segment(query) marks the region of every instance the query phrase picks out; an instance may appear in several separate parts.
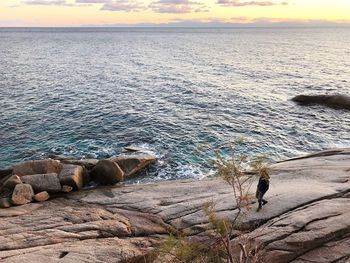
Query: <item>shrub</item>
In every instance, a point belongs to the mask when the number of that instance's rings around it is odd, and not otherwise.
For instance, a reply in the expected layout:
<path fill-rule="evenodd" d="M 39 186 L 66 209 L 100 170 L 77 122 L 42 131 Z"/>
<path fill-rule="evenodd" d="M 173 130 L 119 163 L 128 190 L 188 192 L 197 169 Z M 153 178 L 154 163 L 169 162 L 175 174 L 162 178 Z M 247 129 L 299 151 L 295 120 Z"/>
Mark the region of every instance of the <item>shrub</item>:
<path fill-rule="evenodd" d="M 217 263 L 224 262 L 233 263 L 237 262 L 242 263 L 256 263 L 261 262 L 259 250 L 259 246 L 255 244 L 254 238 L 240 230 L 242 220 L 246 214 L 251 208 L 251 200 L 253 195 L 249 191 L 256 175 L 261 176 L 269 173 L 269 168 L 265 163 L 266 157 L 256 157 L 249 160 L 247 156 L 236 154 L 235 147 L 243 142 L 237 141 L 230 144 L 230 154 L 229 158 L 225 158 L 217 151 L 213 165 L 218 175 L 232 188 L 233 200 L 234 205 L 237 211 L 234 218 L 219 218 L 215 212 L 215 204 L 211 202 L 205 204 L 203 210 L 209 221 L 212 228 L 211 232 L 207 234 L 206 242 L 189 237 L 180 233 L 171 234 L 167 240 L 155 250 L 160 262 L 193 263 L 201 262 L 210 263 Z M 247 173 L 247 168 L 252 169 Z"/>

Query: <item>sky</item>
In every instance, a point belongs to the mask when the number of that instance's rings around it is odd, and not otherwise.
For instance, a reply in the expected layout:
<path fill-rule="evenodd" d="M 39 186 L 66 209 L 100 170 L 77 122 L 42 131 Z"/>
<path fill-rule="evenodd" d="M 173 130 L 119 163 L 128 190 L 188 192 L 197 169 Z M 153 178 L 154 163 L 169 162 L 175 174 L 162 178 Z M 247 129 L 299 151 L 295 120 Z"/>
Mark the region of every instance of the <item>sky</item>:
<path fill-rule="evenodd" d="M 227 23 L 247 25 L 252 24 L 276 24 L 283 23 L 294 24 L 307 23 L 312 24 L 333 23 L 350 24 L 350 0 L 148 0 L 144 1 L 138 0 L 0 0 L 0 27 L 42 26 L 47 27 L 85 26 L 89 25 L 100 26 L 113 26 L 149 24 L 186 24 L 200 23 L 204 24 Z"/>

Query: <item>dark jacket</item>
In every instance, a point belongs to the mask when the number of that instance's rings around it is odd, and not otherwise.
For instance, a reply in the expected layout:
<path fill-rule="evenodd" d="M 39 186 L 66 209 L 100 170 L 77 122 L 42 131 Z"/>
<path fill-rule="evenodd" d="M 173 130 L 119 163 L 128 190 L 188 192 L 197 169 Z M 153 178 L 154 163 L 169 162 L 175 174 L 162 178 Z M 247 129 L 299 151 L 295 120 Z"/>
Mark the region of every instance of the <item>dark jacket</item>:
<path fill-rule="evenodd" d="M 260 193 L 264 193 L 268 191 L 269 187 L 269 179 L 266 177 L 261 176 L 258 183 L 257 189 L 257 193 L 260 192 Z"/>

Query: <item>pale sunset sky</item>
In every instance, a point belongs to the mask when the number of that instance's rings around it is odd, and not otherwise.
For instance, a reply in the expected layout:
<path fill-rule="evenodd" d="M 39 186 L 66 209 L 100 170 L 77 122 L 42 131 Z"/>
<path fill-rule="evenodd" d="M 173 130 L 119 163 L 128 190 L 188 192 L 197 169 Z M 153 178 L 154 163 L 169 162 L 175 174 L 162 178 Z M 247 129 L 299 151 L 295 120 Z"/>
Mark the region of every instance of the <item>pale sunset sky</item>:
<path fill-rule="evenodd" d="M 136 25 L 142 23 L 161 24 L 185 21 L 198 22 L 211 22 L 240 23 L 244 24 L 264 22 L 313 23 L 322 23 L 326 22 L 350 24 L 350 0 L 223 0 L 149 0 L 145 1 L 137 0 L 0 0 L 0 27 L 17 26 L 71 26 L 94 25 Z"/>

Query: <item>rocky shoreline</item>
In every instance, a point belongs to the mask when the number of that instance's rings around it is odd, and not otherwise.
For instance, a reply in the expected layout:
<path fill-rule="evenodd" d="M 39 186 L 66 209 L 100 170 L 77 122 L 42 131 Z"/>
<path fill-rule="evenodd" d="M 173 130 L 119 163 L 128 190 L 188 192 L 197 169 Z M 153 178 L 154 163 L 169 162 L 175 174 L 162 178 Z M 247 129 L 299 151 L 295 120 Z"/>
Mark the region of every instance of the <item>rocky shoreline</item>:
<path fill-rule="evenodd" d="M 56 197 L 45 202 L 29 203 L 0 210 L 0 262 L 146 262 L 149 254 L 157 244 L 168 236 L 170 229 L 177 229 L 194 238 L 200 238 L 210 231 L 210 225 L 203 211 L 203 204 L 209 201 L 214 201 L 217 215 L 226 218 L 233 218 L 237 211 L 232 202 L 231 188 L 218 177 L 199 181 L 192 180 L 172 181 L 144 185 L 104 186 L 93 189 L 74 191 L 67 193 L 58 193 Z M 278 163 L 272 166 L 270 189 L 267 194 L 268 203 L 259 213 L 253 209 L 246 215 L 243 224 L 257 242 L 261 244 L 261 251 L 265 262 L 330 262 L 350 262 L 350 149 L 336 149 Z"/>
<path fill-rule="evenodd" d="M 102 160 L 93 159 L 79 160 L 63 156 L 52 156 L 49 159 L 28 161 L 18 164 L 11 168 L 0 171 L 0 208 L 8 208 L 14 205 L 24 205 L 33 201 L 42 202 L 48 200 L 50 196 L 59 193 L 67 193 L 76 190 L 80 190 L 90 185 L 113 185 L 133 176 L 141 171 L 149 165 L 156 162 L 157 158 L 151 154 L 145 153 L 140 149 L 129 148 L 126 152 L 121 155 Z"/>

